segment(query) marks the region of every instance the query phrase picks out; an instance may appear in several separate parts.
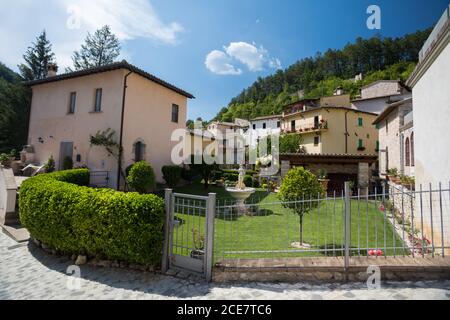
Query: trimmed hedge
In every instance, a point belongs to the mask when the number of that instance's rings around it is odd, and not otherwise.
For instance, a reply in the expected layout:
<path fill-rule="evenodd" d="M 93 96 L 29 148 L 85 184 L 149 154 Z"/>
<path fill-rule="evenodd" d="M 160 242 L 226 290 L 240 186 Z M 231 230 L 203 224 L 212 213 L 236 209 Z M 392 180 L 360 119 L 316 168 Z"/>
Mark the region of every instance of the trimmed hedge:
<path fill-rule="evenodd" d="M 19 201 L 21 222 L 29 231 L 32 237 L 37 239 L 49 246 L 65 253 L 76 254 L 83 254 L 104 259 L 117 260 L 148 265 L 159 265 L 161 257 L 163 239 L 164 203 L 162 199 L 154 195 L 140 195 L 136 193 L 129 193 L 117 192 L 111 189 L 95 189 L 86 187 L 89 183 L 89 171 L 85 169 L 71 170 L 39 175 L 24 181 L 21 187 Z"/>

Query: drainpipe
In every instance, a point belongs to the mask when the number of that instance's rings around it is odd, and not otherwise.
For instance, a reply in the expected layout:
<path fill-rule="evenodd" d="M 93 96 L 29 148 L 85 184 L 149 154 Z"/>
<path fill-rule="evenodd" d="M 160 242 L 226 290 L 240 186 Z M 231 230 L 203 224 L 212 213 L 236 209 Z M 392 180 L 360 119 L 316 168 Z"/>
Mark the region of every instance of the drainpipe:
<path fill-rule="evenodd" d="M 345 154 L 349 153 L 348 152 L 348 138 L 349 134 L 348 129 L 348 118 L 347 116 L 350 111 L 346 111 L 345 114 Z"/>
<path fill-rule="evenodd" d="M 121 124 L 120 129 L 119 146 L 120 146 L 118 163 L 117 182 L 117 190 L 119 190 L 121 177 L 122 165 L 122 161 L 123 145 L 122 147 L 123 139 L 124 115 L 125 111 L 126 92 L 127 87 L 127 80 L 129 76 L 134 72 L 130 71 L 129 73 L 125 75 L 124 79 L 123 94 L 122 106 L 121 117 Z"/>

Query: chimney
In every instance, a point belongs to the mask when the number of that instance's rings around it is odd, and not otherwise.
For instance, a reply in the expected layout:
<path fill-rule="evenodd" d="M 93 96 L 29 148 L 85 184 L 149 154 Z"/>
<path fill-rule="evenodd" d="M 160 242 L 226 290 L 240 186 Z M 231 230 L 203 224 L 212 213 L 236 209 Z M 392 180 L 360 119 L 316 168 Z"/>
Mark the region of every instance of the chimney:
<path fill-rule="evenodd" d="M 336 88 L 334 92 L 334 96 L 339 96 L 345 94 L 345 93 L 344 89 L 340 86 Z"/>
<path fill-rule="evenodd" d="M 56 76 L 58 71 L 58 67 L 56 63 L 49 63 L 47 67 L 47 77 L 52 77 Z"/>

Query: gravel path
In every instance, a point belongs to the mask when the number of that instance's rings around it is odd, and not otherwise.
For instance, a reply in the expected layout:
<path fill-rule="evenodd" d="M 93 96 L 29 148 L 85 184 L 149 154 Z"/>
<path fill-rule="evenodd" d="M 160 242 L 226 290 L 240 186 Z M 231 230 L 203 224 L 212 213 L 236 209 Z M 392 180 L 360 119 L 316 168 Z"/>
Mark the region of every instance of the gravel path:
<path fill-rule="evenodd" d="M 80 288 L 76 287 L 75 277 L 67 273 L 71 263 L 64 258 L 55 257 L 44 252 L 32 244 L 18 244 L 0 232 L 0 299 L 140 299 L 233 299 L 240 300 L 253 299 L 257 300 L 274 299 L 304 299 L 308 300 L 333 299 L 391 299 L 395 300 L 414 299 L 426 299 L 435 300 L 450 299 L 450 281 L 429 282 L 383 283 L 381 290 L 368 290 L 364 283 L 340 285 L 335 284 L 315 286 L 301 283 L 295 284 L 279 284 L 251 283 L 229 284 L 209 284 L 202 282 L 120 269 L 97 268 L 90 266 L 81 267 Z"/>

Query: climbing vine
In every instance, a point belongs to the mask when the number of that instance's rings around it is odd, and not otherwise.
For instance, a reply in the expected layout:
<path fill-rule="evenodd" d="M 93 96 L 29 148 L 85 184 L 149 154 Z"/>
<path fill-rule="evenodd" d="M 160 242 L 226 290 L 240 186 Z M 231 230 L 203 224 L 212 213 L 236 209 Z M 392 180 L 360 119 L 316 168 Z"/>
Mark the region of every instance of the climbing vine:
<path fill-rule="evenodd" d="M 96 146 L 100 146 L 104 147 L 109 154 L 118 159 L 121 155 L 122 147 L 115 141 L 114 137 L 115 135 L 115 131 L 110 128 L 107 128 L 109 129 L 103 131 L 99 131 L 94 135 L 90 135 L 90 144 Z"/>

